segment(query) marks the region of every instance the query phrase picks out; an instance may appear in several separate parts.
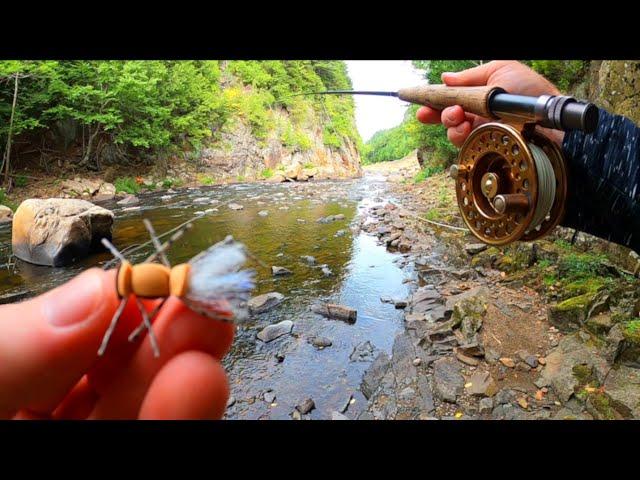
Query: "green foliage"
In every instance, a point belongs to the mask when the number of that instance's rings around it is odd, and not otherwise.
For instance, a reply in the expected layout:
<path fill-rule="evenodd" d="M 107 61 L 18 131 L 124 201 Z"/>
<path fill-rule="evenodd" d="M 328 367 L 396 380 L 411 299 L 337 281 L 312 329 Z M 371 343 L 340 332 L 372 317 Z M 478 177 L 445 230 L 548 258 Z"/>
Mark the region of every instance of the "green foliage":
<path fill-rule="evenodd" d="M 3 205 L 9 208 L 14 211 L 16 210 L 17 206 L 8 196 L 4 190 L 4 189 L 0 188 L 0 205 Z"/>
<path fill-rule="evenodd" d="M 422 170 L 415 175 L 413 179 L 414 183 L 419 183 L 425 180 L 435 174 L 442 172 L 443 168 L 440 166 L 428 166 Z"/>
<path fill-rule="evenodd" d="M 27 185 L 28 181 L 27 177 L 26 177 L 22 175 L 17 175 L 19 176 L 14 177 L 15 186 L 20 187 L 24 187 Z"/>
<path fill-rule="evenodd" d="M 81 165 L 121 162 L 140 162 L 158 155 L 189 151 L 197 158 L 205 139 L 220 140 L 220 134 L 240 122 L 247 124 L 254 136 L 265 142 L 277 128 L 279 118 L 286 118 L 286 128 L 278 133 L 286 146 L 303 151 L 313 147 L 307 131 L 321 124 L 326 145 L 340 149 L 348 139 L 357 146 L 362 144 L 354 122 L 354 103 L 351 97 L 294 97 L 293 94 L 335 88 L 351 88 L 345 63 L 341 61 L 117 61 L 15 61 L 2 60 L 0 64 L 0 150 L 5 148 L 16 76 L 18 76 L 18 97 L 12 132 L 14 139 L 21 137 L 22 143 L 33 143 L 82 155 Z"/>
<path fill-rule="evenodd" d="M 122 192 L 132 194 L 137 194 L 141 189 L 140 185 L 136 182 L 135 178 L 129 177 L 120 177 L 113 182 L 117 192 Z"/>
<path fill-rule="evenodd" d="M 574 279 L 587 277 L 591 277 L 602 274 L 602 262 L 606 260 L 605 256 L 600 254 L 586 253 L 569 253 L 569 254 L 559 259 L 558 266 L 559 271 L 562 276 L 567 279 Z"/>
<path fill-rule="evenodd" d="M 211 175 L 203 174 L 197 174 L 197 180 L 200 184 L 205 185 L 207 186 L 212 185 L 215 183 L 215 179 Z"/>
<path fill-rule="evenodd" d="M 583 79 L 589 65 L 589 61 L 579 60 L 534 60 L 527 63 L 536 71 L 544 76 L 556 85 L 561 91 L 566 91 Z"/>
<path fill-rule="evenodd" d="M 265 168 L 260 172 L 261 177 L 267 179 L 273 177 L 274 173 L 273 169 L 269 168 Z"/>
<path fill-rule="evenodd" d="M 482 61 L 478 60 L 417 60 L 412 63 L 417 69 L 424 70 L 426 78 L 430 84 L 438 84 L 442 83 L 441 74 L 445 72 L 456 72 L 480 65 Z"/>
<path fill-rule="evenodd" d="M 436 209 L 431 209 L 426 213 L 425 218 L 431 221 L 436 221 L 441 219 L 441 215 L 439 211 Z"/>

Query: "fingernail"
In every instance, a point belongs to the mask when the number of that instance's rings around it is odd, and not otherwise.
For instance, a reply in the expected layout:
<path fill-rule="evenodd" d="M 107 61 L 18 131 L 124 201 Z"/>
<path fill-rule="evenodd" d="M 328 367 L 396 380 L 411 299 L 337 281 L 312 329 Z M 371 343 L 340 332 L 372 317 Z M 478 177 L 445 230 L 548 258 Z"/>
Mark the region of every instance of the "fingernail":
<path fill-rule="evenodd" d="M 58 327 L 64 327 L 79 323 L 90 318 L 101 310 L 100 302 L 102 297 L 102 280 L 99 271 L 90 270 L 80 275 L 63 286 L 53 291 L 43 301 L 43 313 L 51 325 Z"/>

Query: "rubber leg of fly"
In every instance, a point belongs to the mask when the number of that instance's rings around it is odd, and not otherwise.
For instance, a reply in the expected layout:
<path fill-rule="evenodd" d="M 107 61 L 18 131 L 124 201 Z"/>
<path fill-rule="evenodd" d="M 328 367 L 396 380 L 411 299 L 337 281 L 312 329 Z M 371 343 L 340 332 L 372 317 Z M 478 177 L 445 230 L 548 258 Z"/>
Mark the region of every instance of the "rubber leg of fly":
<path fill-rule="evenodd" d="M 119 306 L 103 338 L 102 343 L 98 351 L 98 355 L 101 356 L 103 355 L 106 349 L 112 334 L 125 307 L 128 299 L 127 297 L 121 299 L 121 301 Z"/>
<path fill-rule="evenodd" d="M 136 341 L 139 336 L 146 327 L 145 323 L 143 320 L 134 331 L 132 331 L 128 338 L 129 343 Z M 168 297 L 162 300 L 154 309 L 149 316 L 150 320 L 153 320 L 160 309 L 165 303 Z"/>
<path fill-rule="evenodd" d="M 149 333 L 149 336 L 155 358 L 159 357 L 160 352 L 159 351 L 159 347 L 154 333 L 152 327 L 149 316 L 140 300 L 137 297 L 136 300 L 137 304 L 143 318 L 143 322 Z"/>

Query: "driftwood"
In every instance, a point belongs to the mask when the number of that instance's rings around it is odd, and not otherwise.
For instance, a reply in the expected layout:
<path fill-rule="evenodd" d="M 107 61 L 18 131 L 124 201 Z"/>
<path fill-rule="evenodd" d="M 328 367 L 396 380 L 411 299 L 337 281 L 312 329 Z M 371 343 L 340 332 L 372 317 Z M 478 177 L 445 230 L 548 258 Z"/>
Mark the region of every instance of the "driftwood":
<path fill-rule="evenodd" d="M 342 320 L 352 324 L 356 322 L 357 312 L 355 309 L 343 305 L 333 304 L 318 304 L 311 307 L 315 313 L 317 313 L 329 318 L 334 319 Z"/>

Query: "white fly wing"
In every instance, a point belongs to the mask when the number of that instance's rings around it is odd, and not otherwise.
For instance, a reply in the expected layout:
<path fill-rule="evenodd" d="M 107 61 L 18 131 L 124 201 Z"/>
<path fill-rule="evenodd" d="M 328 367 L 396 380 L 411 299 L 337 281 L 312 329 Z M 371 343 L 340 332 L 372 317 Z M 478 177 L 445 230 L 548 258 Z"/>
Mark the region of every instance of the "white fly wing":
<path fill-rule="evenodd" d="M 230 236 L 216 244 L 192 259 L 189 263 L 191 267 L 188 288 L 184 299 L 186 304 L 195 311 L 211 318 L 228 321 L 241 321 L 248 317 L 247 302 L 255 285 L 254 280 L 255 271 L 249 270 L 240 270 L 247 258 L 242 244 L 234 241 Z"/>

